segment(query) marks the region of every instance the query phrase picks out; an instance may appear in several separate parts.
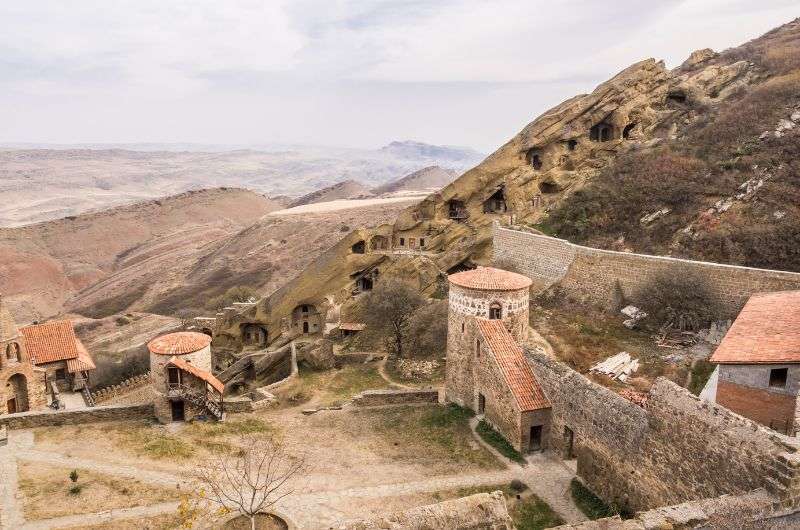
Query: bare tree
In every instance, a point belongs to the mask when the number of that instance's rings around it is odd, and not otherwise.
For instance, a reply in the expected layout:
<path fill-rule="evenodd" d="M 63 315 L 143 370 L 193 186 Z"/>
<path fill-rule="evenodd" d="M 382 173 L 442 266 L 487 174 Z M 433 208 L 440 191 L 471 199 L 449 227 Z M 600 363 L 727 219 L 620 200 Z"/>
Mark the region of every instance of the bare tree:
<path fill-rule="evenodd" d="M 208 489 L 208 499 L 224 508 L 237 510 L 249 518 L 252 530 L 255 530 L 255 516 L 266 511 L 280 500 L 294 492 L 294 482 L 305 472 L 306 466 L 304 457 L 296 457 L 288 454 L 280 442 L 256 436 L 243 437 L 240 452 L 233 454 L 220 454 L 210 457 L 205 463 L 198 466 L 195 472 L 195 478 Z"/>
<path fill-rule="evenodd" d="M 407 332 L 408 322 L 415 310 L 424 305 L 425 300 L 419 292 L 405 282 L 394 279 L 384 279 L 378 283 L 376 287 L 368 293 L 363 302 L 364 319 L 369 329 L 385 331 L 391 338 L 390 346 L 398 356 L 402 358 L 404 338 Z"/>

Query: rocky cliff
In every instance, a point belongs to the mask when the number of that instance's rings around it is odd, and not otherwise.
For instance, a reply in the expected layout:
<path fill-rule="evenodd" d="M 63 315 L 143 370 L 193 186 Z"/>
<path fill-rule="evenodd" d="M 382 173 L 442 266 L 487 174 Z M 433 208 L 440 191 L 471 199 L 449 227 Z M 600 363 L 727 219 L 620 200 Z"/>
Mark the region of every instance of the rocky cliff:
<path fill-rule="evenodd" d="M 282 289 L 243 312 L 228 310 L 218 318 L 218 342 L 232 348 L 241 346 L 241 329 L 248 324 L 263 326 L 271 339 L 288 340 L 296 331 L 292 324 L 292 312 L 300 305 L 312 305 L 323 312 L 349 300 L 385 275 L 407 278 L 429 295 L 438 289 L 446 273 L 490 260 L 491 223 L 545 226 L 553 213 L 615 167 L 622 160 L 640 153 L 652 153 L 680 139 L 746 93 L 768 84 L 779 75 L 775 67 L 752 49 L 770 50 L 769 42 L 794 42 L 800 32 L 797 20 L 741 48 L 718 54 L 710 50 L 695 51 L 682 66 L 671 70 L 655 59 L 646 59 L 627 68 L 588 94 L 575 96 L 541 115 L 484 161 L 441 190 L 402 212 L 394 223 L 351 233 Z M 597 215 L 613 218 L 616 212 L 605 210 Z M 650 170 L 657 180 L 658 164 Z"/>

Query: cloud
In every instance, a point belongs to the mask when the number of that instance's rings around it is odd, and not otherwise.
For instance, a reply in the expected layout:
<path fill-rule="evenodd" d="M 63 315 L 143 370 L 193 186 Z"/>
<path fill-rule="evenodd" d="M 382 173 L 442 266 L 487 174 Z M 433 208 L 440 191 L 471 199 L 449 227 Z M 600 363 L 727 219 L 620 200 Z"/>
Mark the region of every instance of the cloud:
<path fill-rule="evenodd" d="M 280 141 L 374 146 L 397 137 L 491 149 L 515 133 L 536 114 L 579 91 L 588 91 L 629 64 L 647 57 L 664 58 L 671 67 L 680 63 L 694 48 L 711 47 L 719 49 L 738 44 L 799 15 L 795 0 L 679 0 L 598 2 L 594 0 L 212 0 L 69 0 L 6 0 L 0 3 L 0 113 L 9 125 L 0 132 L 0 141 L 187 141 L 229 143 Z"/>

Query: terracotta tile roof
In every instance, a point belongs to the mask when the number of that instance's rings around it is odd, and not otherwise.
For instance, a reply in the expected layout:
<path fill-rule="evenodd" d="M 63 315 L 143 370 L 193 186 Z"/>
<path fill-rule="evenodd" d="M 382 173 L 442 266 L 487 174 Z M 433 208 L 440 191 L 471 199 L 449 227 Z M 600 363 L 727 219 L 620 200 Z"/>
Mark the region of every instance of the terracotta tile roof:
<path fill-rule="evenodd" d="M 92 358 L 81 341 L 76 337 L 78 356 L 73 359 L 68 359 L 66 363 L 68 372 L 73 373 L 84 371 L 88 371 L 96 369 L 96 366 Z"/>
<path fill-rule="evenodd" d="M 161 336 L 149 342 L 147 346 L 150 352 L 163 355 L 181 355 L 196 352 L 208 346 L 211 342 L 212 338 L 206 334 L 195 332 L 182 331 Z"/>
<path fill-rule="evenodd" d="M 19 332 L 12 314 L 3 302 L 2 296 L 0 296 L 0 342 L 12 339 L 18 337 Z"/>
<path fill-rule="evenodd" d="M 201 379 L 207 382 L 218 392 L 222 394 L 224 390 L 224 384 L 212 374 L 185 361 L 178 357 L 173 357 L 168 361 L 167 365 L 172 365 Z"/>
<path fill-rule="evenodd" d="M 19 330 L 25 338 L 26 348 L 30 357 L 35 364 L 39 365 L 58 361 L 79 358 L 79 342 L 74 332 L 72 322 L 68 320 L 58 320 L 24 327 Z"/>
<path fill-rule="evenodd" d="M 493 355 L 499 367 L 501 372 L 517 402 L 522 412 L 552 407 L 541 388 L 523 354 L 522 350 L 500 320 L 488 320 L 479 318 L 477 321 L 480 332 Z"/>
<path fill-rule="evenodd" d="M 533 281 L 525 276 L 512 272 L 490 267 L 478 267 L 478 268 L 453 274 L 448 277 L 449 281 L 454 284 L 462 287 L 479 290 L 504 291 L 509 291 L 529 288 Z"/>
<path fill-rule="evenodd" d="M 786 291 L 752 295 L 710 359 L 711 362 L 723 364 L 800 363 L 800 291 Z"/>
<path fill-rule="evenodd" d="M 367 326 L 363 323 L 342 322 L 339 326 L 340 330 L 361 331 L 365 329 Z"/>

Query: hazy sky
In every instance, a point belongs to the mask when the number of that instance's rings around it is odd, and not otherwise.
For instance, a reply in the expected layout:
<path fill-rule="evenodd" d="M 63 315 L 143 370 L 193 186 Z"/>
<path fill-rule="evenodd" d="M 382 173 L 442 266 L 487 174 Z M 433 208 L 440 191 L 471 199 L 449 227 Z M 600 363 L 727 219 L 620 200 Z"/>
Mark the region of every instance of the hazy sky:
<path fill-rule="evenodd" d="M 223 144 L 296 143 L 364 147 L 376 147 L 399 138 L 493 150 L 547 108 L 577 93 L 586 92 L 629 64 L 647 57 L 663 58 L 673 68 L 694 49 L 708 47 L 719 50 L 739 44 L 800 15 L 798 0 L 572 0 L 550 1 L 526 0 L 195 0 L 1 0 L 0 5 L 0 142 L 190 142 Z"/>

